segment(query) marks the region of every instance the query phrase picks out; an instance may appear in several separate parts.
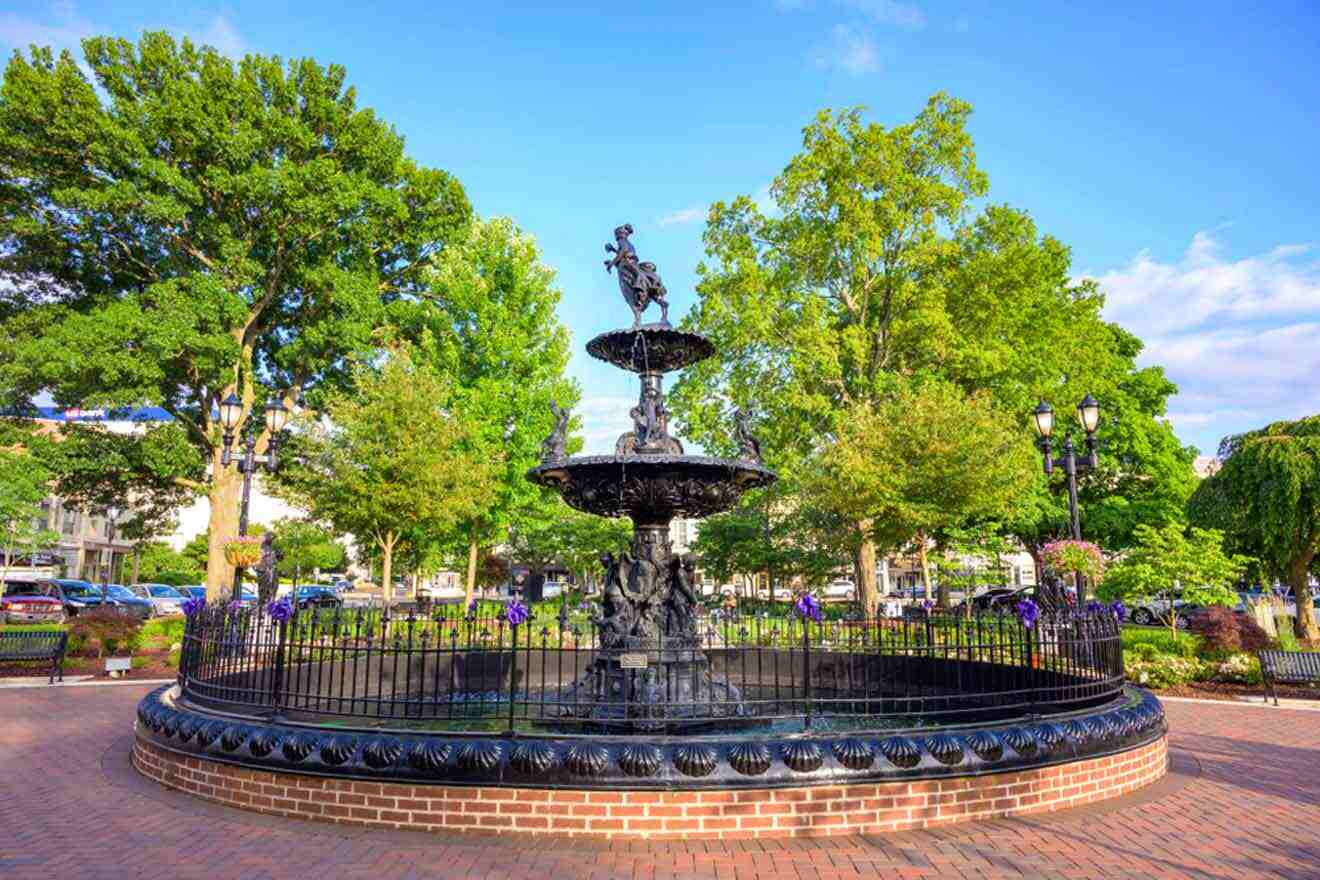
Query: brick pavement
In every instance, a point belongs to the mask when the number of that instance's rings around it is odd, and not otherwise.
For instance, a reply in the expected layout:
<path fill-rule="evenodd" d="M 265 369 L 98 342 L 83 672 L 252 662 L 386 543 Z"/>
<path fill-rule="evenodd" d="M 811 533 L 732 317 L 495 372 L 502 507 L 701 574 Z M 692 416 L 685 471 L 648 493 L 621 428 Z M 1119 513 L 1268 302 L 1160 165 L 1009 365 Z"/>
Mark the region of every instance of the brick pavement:
<path fill-rule="evenodd" d="M 813 840 L 686 841 L 663 843 L 509 839 L 354 828 L 254 815 L 171 792 L 137 775 L 128 763 L 134 707 L 147 687 L 10 690 L 0 695 L 0 878 L 294 878 L 388 880 L 417 877 L 679 880 L 683 878 L 958 878 L 1025 877 L 1136 878 L 1320 878 L 1320 722 L 1314 712 L 1170 702 L 1172 771 L 1165 779 L 1133 795 L 1103 804 L 1037 817 L 1009 819 L 939 830 Z"/>

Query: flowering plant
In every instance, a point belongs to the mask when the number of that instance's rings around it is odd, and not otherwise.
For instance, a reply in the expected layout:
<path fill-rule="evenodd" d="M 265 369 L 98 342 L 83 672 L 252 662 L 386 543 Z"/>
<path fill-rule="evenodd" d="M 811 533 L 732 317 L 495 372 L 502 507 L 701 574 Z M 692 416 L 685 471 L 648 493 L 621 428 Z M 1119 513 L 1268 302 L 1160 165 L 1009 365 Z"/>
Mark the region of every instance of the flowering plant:
<path fill-rule="evenodd" d="M 1059 574 L 1079 573 L 1098 583 L 1103 577 L 1105 568 L 1104 559 L 1100 549 L 1096 544 L 1087 541 L 1061 540 L 1046 544 L 1042 551 L 1042 558 L 1045 564 Z"/>
<path fill-rule="evenodd" d="M 274 620 L 280 623 L 285 623 L 293 616 L 295 608 L 288 596 L 269 602 L 266 607 L 266 613 Z"/>
<path fill-rule="evenodd" d="M 1014 609 L 1023 626 L 1029 629 L 1033 627 L 1038 620 L 1040 615 L 1040 607 L 1032 600 L 1028 598 L 1020 601 L 1015 605 Z"/>
<path fill-rule="evenodd" d="M 204 598 L 193 597 L 184 601 L 181 606 L 181 610 L 185 616 L 191 617 L 205 609 L 206 602 Z"/>
<path fill-rule="evenodd" d="M 226 540 L 224 550 L 226 561 L 233 566 L 242 567 L 254 565 L 260 562 L 262 554 L 262 538 L 258 536 L 240 536 Z"/>
<path fill-rule="evenodd" d="M 1111 611 L 1120 623 L 1124 621 L 1127 617 L 1127 608 L 1121 600 L 1115 600 L 1109 607 Z"/>
<path fill-rule="evenodd" d="M 530 617 L 530 612 L 526 605 L 520 601 L 515 600 L 508 607 L 506 611 L 506 618 L 512 626 L 517 626 L 528 621 Z"/>
<path fill-rule="evenodd" d="M 797 600 L 794 605 L 794 610 L 800 617 L 818 622 L 822 621 L 822 613 L 820 604 L 816 598 L 809 593 L 803 593 Z"/>

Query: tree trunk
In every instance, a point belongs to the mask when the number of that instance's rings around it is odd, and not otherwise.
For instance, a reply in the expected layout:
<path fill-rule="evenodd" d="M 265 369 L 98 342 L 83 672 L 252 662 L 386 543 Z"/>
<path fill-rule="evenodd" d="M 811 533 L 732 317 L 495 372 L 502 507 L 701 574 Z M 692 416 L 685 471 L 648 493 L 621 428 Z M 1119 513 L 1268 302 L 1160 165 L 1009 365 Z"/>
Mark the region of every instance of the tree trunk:
<path fill-rule="evenodd" d="M 878 614 L 879 600 L 876 576 L 877 558 L 876 545 L 870 533 L 873 527 L 873 521 L 868 519 L 856 523 L 861 538 L 855 553 L 854 565 L 858 576 L 857 590 L 864 618 L 875 618 Z"/>
<path fill-rule="evenodd" d="M 135 547 L 133 554 L 133 563 L 131 581 L 131 585 L 137 585 L 139 580 L 140 573 L 141 555 L 140 547 Z"/>
<path fill-rule="evenodd" d="M 382 550 L 382 581 L 383 603 L 388 608 L 393 604 L 392 565 L 392 558 L 396 539 L 392 533 L 388 533 L 378 543 Z"/>
<path fill-rule="evenodd" d="M 924 533 L 919 533 L 916 537 L 919 562 L 922 576 L 924 601 L 930 601 L 932 596 L 929 567 L 926 545 L 926 537 Z M 945 604 L 945 595 L 942 588 L 941 593 L 941 603 Z"/>
<path fill-rule="evenodd" d="M 464 604 L 465 609 L 471 606 L 474 599 L 475 583 L 479 548 L 475 533 L 469 543 Z"/>
<path fill-rule="evenodd" d="M 206 584 L 206 600 L 213 605 L 226 603 L 231 596 L 234 578 L 234 567 L 227 562 L 224 555 L 224 543 L 237 534 L 242 485 L 242 476 L 232 468 L 221 465 L 221 452 L 217 449 L 212 457 L 212 482 L 208 498 L 210 506 Z"/>
<path fill-rule="evenodd" d="M 1309 568 L 1314 555 L 1314 550 L 1310 550 L 1304 554 L 1294 558 L 1289 565 L 1288 582 L 1293 592 L 1297 613 L 1294 624 L 1295 635 L 1300 639 L 1315 643 L 1320 641 L 1320 628 L 1316 624 L 1314 604 L 1309 584 Z"/>

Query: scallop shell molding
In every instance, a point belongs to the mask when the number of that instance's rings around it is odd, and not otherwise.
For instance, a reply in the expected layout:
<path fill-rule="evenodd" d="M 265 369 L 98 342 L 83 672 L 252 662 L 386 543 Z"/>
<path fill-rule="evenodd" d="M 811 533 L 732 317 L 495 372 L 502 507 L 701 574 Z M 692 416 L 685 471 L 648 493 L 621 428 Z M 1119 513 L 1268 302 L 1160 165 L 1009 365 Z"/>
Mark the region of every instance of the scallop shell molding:
<path fill-rule="evenodd" d="M 166 750 L 239 766 L 364 780 L 534 788 L 647 790 L 795 787 L 806 785 L 953 777 L 1053 765 L 1125 752 L 1159 739 L 1167 730 L 1163 707 L 1150 692 L 1130 686 L 1117 701 L 1085 712 L 973 727 L 771 737 L 745 734 L 682 736 L 541 736 L 443 735 L 309 726 L 232 717 L 182 703 L 173 685 L 148 693 L 137 709 L 137 737 Z"/>

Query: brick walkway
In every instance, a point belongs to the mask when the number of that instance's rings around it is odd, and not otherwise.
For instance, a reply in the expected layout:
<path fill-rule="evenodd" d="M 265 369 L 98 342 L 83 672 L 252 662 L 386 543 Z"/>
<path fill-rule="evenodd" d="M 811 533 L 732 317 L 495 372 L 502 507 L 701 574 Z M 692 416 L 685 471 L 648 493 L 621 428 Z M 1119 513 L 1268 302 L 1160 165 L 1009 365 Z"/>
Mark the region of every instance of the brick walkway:
<path fill-rule="evenodd" d="M 1174 769 L 1164 781 L 1119 802 L 1042 817 L 1001 821 L 940 831 L 814 841 L 691 842 L 674 844 L 551 842 L 377 831 L 262 817 L 194 800 L 140 778 L 128 764 L 134 706 L 148 687 L 7 690 L 0 695 L 0 878 L 71 878 L 338 878 L 485 877 L 569 880 L 576 878 L 813 878 L 979 878 L 1000 877 L 1137 878 L 1320 878 L 1320 716 L 1313 712 L 1172 702 L 1167 705 Z"/>

